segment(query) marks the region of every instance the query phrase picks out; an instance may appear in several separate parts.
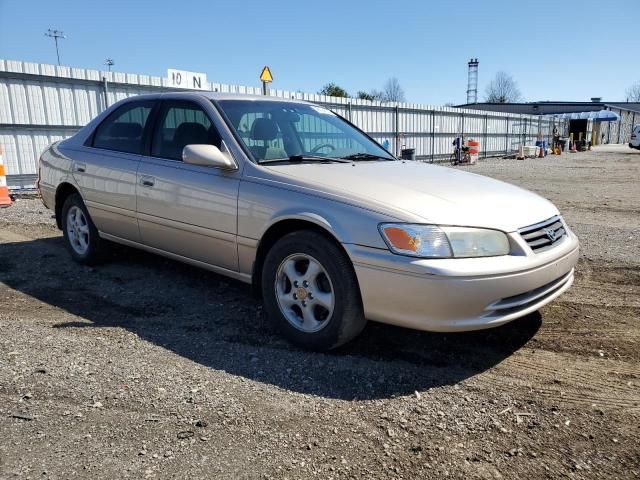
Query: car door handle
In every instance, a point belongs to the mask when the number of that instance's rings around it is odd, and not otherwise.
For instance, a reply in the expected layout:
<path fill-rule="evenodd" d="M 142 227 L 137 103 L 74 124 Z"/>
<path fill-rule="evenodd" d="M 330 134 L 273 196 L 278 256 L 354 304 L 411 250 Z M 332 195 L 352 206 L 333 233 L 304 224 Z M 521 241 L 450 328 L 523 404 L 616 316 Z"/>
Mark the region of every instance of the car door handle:
<path fill-rule="evenodd" d="M 74 166 L 75 171 L 77 172 L 84 173 L 86 170 L 86 164 L 82 163 L 78 163 L 76 162 Z"/>
<path fill-rule="evenodd" d="M 155 179 L 153 177 L 147 176 L 142 176 L 140 180 L 140 184 L 143 186 L 148 187 L 153 187 L 155 183 Z"/>

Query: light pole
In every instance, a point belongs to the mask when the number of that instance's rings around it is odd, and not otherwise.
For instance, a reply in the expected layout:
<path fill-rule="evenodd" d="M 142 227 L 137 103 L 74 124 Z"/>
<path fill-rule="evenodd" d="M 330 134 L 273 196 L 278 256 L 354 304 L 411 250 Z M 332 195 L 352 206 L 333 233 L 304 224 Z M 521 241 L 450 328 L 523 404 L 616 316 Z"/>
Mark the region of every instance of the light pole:
<path fill-rule="evenodd" d="M 108 67 L 108 71 L 111 72 L 111 68 L 115 63 L 113 59 L 109 58 L 107 58 L 104 64 Z"/>
<path fill-rule="evenodd" d="M 56 49 L 57 59 L 58 65 L 61 65 L 59 52 L 58 41 L 59 38 L 64 39 L 66 38 L 63 31 L 61 31 L 54 29 L 48 29 L 48 30 L 45 34 L 45 35 L 54 39 Z"/>

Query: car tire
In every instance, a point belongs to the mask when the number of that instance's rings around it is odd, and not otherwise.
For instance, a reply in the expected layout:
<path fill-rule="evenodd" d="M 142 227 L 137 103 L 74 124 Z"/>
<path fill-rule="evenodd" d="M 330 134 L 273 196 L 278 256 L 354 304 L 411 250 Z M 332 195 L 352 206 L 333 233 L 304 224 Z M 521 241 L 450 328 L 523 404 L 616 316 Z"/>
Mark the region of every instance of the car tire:
<path fill-rule="evenodd" d="M 81 197 L 77 192 L 68 196 L 63 205 L 61 212 L 61 224 L 66 246 L 73 259 L 80 264 L 91 265 L 98 263 L 103 258 L 104 242 L 100 239 L 98 231 L 95 226 Z"/>
<path fill-rule="evenodd" d="M 359 287 L 352 263 L 336 242 L 324 235 L 313 231 L 305 230 L 290 233 L 281 238 L 267 253 L 262 271 L 261 285 L 265 310 L 283 336 L 297 346 L 316 351 L 325 351 L 341 346 L 358 335 L 366 324 Z"/>

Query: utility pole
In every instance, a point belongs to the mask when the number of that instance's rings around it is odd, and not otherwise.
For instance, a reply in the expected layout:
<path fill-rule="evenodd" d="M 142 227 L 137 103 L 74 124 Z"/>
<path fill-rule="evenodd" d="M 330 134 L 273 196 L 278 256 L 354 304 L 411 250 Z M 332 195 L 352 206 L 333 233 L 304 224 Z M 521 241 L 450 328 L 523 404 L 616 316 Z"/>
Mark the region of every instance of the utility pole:
<path fill-rule="evenodd" d="M 58 41 L 59 38 L 64 39 L 66 38 L 63 31 L 61 31 L 54 29 L 48 29 L 48 30 L 45 34 L 45 35 L 54 39 L 56 50 L 57 57 L 57 61 L 58 65 L 61 65 L 59 52 Z"/>
<path fill-rule="evenodd" d="M 107 58 L 104 64 L 108 67 L 108 71 L 111 72 L 111 68 L 115 63 L 113 59 L 109 58 Z"/>

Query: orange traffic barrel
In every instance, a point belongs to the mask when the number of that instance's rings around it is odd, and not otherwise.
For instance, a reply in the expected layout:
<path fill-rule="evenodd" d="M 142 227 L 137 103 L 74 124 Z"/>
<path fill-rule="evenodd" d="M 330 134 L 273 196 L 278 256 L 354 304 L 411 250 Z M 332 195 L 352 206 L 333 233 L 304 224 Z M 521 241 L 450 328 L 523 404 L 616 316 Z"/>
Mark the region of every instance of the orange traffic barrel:
<path fill-rule="evenodd" d="M 0 207 L 4 208 L 12 205 L 12 201 L 10 197 L 9 198 L 9 193 L 6 179 L 6 175 L 3 162 L 3 150 L 0 144 Z"/>
<path fill-rule="evenodd" d="M 469 152 L 471 155 L 475 155 L 479 154 L 480 148 L 480 142 L 475 140 L 468 140 L 467 144 L 469 148 Z"/>

